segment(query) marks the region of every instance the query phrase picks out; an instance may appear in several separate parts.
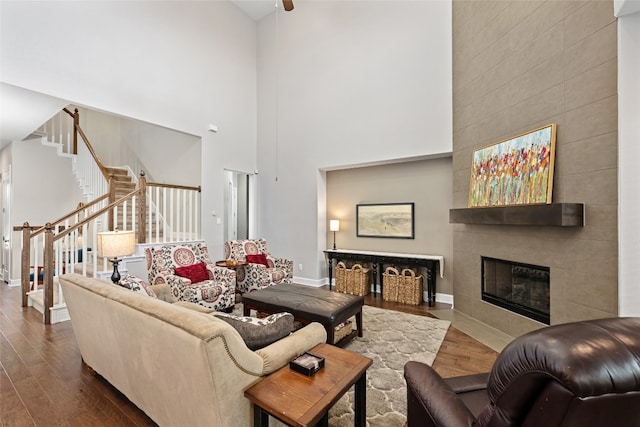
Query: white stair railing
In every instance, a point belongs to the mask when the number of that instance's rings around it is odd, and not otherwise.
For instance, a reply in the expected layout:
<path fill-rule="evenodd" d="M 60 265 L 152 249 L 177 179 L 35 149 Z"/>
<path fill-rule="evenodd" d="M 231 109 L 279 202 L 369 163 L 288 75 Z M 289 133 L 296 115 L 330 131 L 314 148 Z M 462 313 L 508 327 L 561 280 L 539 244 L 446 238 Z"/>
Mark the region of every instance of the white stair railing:
<path fill-rule="evenodd" d="M 200 238 L 200 187 L 173 186 L 153 183 L 146 183 L 146 195 L 148 211 L 147 228 L 147 242 L 167 242 L 197 240 Z"/>
<path fill-rule="evenodd" d="M 108 192 L 108 182 L 99 166 L 95 161 L 85 142 L 78 145 L 78 154 L 72 158 L 72 164 L 74 174 L 79 183 L 86 201 L 89 201 L 99 196 Z"/>
<path fill-rule="evenodd" d="M 73 144 L 74 122 L 65 110 L 61 110 L 40 127 L 37 131 L 46 135 L 47 141 L 50 144 L 57 144 L 59 153 L 73 154 Z"/>

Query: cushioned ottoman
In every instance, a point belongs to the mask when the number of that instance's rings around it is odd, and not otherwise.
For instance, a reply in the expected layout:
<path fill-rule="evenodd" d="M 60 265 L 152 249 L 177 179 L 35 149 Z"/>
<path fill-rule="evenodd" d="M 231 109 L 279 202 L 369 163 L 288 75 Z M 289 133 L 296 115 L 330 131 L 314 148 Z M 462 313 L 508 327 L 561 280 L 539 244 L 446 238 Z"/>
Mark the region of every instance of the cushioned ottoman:
<path fill-rule="evenodd" d="M 335 327 L 346 321 L 352 316 L 356 317 L 357 330 L 335 344 L 342 347 L 357 334 L 362 338 L 362 307 L 364 303 L 364 297 L 335 292 L 319 288 L 296 284 L 280 284 L 274 286 L 243 294 L 242 299 L 245 317 L 249 315 L 251 309 L 267 313 L 288 312 L 292 314 L 296 320 L 304 323 L 319 322 L 324 326 L 327 333 L 327 343 L 334 343 Z"/>

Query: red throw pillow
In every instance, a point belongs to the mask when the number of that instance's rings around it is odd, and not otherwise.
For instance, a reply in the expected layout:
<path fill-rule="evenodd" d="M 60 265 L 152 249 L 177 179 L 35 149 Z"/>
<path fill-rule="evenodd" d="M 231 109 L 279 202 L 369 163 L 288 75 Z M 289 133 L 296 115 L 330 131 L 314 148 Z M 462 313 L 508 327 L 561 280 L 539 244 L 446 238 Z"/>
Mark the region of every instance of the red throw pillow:
<path fill-rule="evenodd" d="M 187 266 L 179 267 L 175 268 L 175 274 L 182 277 L 188 278 L 193 283 L 197 283 L 210 279 L 204 262 L 202 262 Z"/>
<path fill-rule="evenodd" d="M 253 255 L 246 255 L 246 261 L 250 263 L 262 264 L 263 265 L 267 267 L 269 267 L 269 265 L 265 254 L 257 254 Z"/>

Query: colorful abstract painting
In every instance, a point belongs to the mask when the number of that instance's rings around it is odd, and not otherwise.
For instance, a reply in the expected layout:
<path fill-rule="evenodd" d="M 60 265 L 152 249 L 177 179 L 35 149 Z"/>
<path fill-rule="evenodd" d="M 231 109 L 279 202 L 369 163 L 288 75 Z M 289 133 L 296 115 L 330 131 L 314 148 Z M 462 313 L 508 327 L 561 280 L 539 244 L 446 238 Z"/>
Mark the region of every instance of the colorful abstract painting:
<path fill-rule="evenodd" d="M 551 203 L 552 199 L 553 176 L 555 153 L 556 124 L 551 124 L 520 135 L 479 149 L 473 152 L 469 198 L 469 207 L 481 207 Z"/>

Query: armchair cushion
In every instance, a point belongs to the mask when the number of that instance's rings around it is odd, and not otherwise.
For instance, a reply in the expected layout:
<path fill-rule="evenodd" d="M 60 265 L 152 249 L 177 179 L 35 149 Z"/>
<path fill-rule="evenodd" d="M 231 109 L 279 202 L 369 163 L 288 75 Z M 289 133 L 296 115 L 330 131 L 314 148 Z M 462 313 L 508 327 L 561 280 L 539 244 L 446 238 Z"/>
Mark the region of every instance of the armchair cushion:
<path fill-rule="evenodd" d="M 267 267 L 269 267 L 269 263 L 268 263 L 266 255 L 262 254 L 247 254 L 246 257 L 246 261 L 250 263 L 254 263 L 263 265 Z"/>
<path fill-rule="evenodd" d="M 193 283 L 197 283 L 202 282 L 209 279 L 209 275 L 207 271 L 206 265 L 204 262 L 200 262 L 191 265 L 178 267 L 175 268 L 175 274 L 181 277 L 187 278 Z"/>
<path fill-rule="evenodd" d="M 214 313 L 215 316 L 228 323 L 236 329 L 249 349 L 254 350 L 264 347 L 290 334 L 292 329 L 294 319 L 292 314 L 284 312 L 282 313 L 277 313 L 261 319 L 245 316 L 236 316 L 231 314 L 219 313 Z"/>

